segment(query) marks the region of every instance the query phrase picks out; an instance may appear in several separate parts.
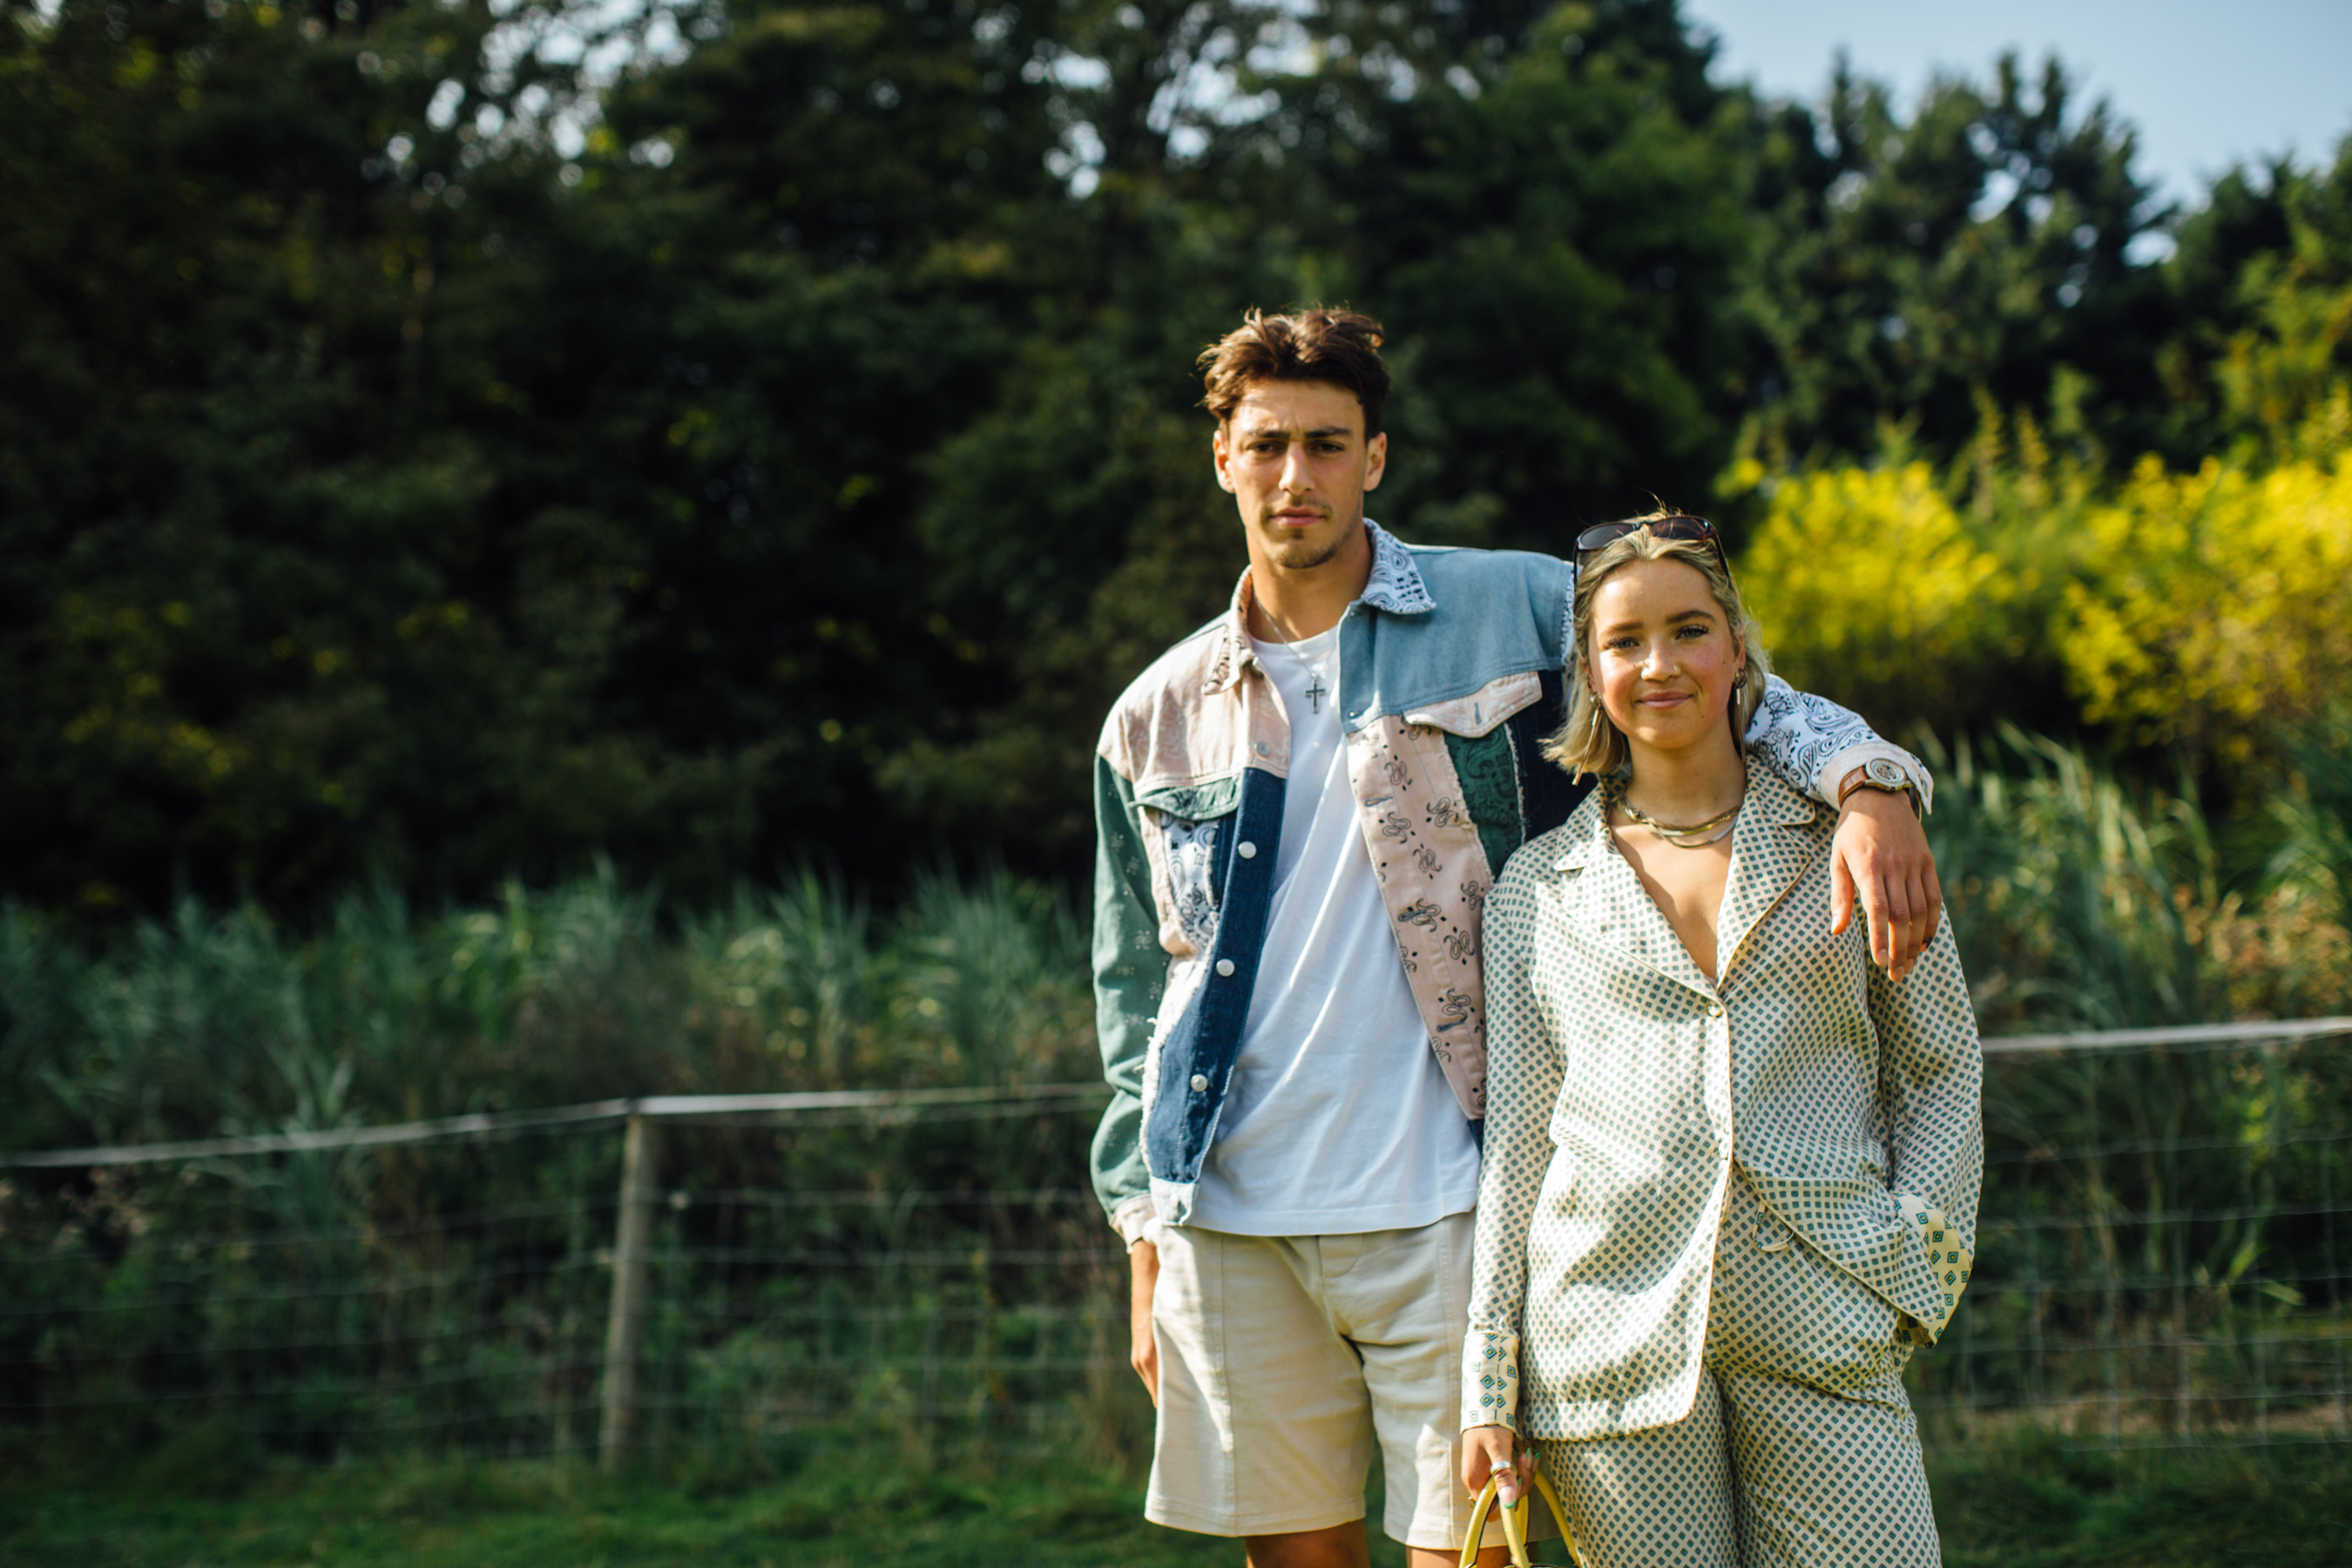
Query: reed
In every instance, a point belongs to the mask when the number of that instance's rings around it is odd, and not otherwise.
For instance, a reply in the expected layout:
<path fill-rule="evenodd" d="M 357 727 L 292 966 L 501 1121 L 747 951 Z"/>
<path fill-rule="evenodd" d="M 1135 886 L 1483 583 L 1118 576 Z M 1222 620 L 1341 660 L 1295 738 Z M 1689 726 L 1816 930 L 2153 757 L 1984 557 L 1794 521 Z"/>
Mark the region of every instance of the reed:
<path fill-rule="evenodd" d="M 890 910 L 809 868 L 701 910 L 678 910 L 604 871 L 551 889 L 510 885 L 484 905 L 427 912 L 382 885 L 352 890 L 310 931 L 188 902 L 103 951 L 81 948 L 30 910 L 0 910 L 0 1146 L 36 1148 L 368 1123 L 641 1094 L 1073 1080 L 1095 1070 L 1084 927 L 1070 898 L 995 869 L 928 867 Z M 592 1441 L 619 1140 L 602 1132 L 77 1173 L 11 1174 L 0 1188 L 1 1427 L 109 1431 L 230 1419 L 273 1447 L 316 1454 L 420 1444 L 492 1452 L 574 1448 Z M 1083 1186 L 1089 1117 L 1068 1110 L 1004 1120 L 889 1120 L 694 1130 L 664 1155 L 647 1401 L 665 1441 L 756 1441 L 845 1414 L 914 1449 L 941 1432 L 1132 1455 L 1142 1418 L 1121 1367 L 1116 1251 Z M 2335 1045 L 1993 1062 L 1985 1098 L 1990 1163 L 1976 1287 L 1941 1351 L 1912 1363 L 1927 1418 L 1990 1432 L 2011 1412 L 2042 1412 L 2115 1440 L 2221 1432 L 2342 1407 L 2347 1334 L 2335 1217 L 2351 1182 L 2352 1080 Z M 2194 801 L 2129 785 L 2079 750 L 2007 730 L 1980 740 L 1922 741 L 1941 780 L 1931 831 L 1987 1034 L 2340 1010 L 2347 964 L 2339 867 L 2316 826 L 2263 885 L 2232 890 Z M 2326 781 L 2312 770 L 2292 805 L 2323 826 Z"/>

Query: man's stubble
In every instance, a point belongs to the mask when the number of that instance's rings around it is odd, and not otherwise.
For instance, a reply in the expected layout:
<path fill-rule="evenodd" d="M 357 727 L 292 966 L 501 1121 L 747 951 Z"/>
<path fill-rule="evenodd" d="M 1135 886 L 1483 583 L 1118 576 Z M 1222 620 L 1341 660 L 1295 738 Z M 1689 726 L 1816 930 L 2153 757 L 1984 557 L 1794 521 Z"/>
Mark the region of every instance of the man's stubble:
<path fill-rule="evenodd" d="M 1343 527 L 1336 531 L 1327 542 L 1318 545 L 1300 541 L 1282 541 L 1261 534 L 1267 561 L 1287 573 L 1306 573 L 1314 571 L 1332 562 L 1343 552 L 1349 542 L 1348 530 Z"/>

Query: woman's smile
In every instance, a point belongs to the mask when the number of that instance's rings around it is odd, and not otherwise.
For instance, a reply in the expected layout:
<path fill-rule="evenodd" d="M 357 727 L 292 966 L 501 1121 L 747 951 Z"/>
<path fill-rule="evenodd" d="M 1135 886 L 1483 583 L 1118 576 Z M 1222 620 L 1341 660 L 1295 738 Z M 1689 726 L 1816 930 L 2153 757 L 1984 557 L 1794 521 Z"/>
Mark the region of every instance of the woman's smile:
<path fill-rule="evenodd" d="M 1742 654 L 1703 574 L 1686 563 L 1674 560 L 1636 560 L 1613 572 L 1593 599 L 1592 676 L 1596 695 L 1612 720 L 1633 745 L 1681 751 L 1696 743 L 1730 754 L 1729 731 L 1722 722 L 1741 674 Z"/>

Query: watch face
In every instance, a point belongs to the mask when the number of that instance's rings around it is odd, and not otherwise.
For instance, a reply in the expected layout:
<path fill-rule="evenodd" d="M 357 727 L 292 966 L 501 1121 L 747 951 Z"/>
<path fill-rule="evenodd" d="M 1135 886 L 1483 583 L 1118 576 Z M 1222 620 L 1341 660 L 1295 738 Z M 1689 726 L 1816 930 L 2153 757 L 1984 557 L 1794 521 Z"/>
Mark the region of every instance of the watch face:
<path fill-rule="evenodd" d="M 1873 783 L 1886 788 L 1901 789 L 1908 785 L 1907 776 L 1900 766 L 1886 759 L 1871 759 L 1864 767 L 1864 776 Z"/>

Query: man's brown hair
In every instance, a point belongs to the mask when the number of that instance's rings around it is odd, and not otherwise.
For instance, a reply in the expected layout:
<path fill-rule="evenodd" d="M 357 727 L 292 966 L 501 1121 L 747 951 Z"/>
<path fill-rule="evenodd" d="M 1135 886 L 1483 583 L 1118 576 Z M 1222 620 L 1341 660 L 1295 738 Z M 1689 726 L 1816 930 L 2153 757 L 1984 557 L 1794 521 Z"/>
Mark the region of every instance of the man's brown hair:
<path fill-rule="evenodd" d="M 1364 413 L 1364 435 L 1368 440 L 1381 432 L 1382 405 L 1391 383 L 1379 354 L 1384 333 L 1377 321 L 1361 313 L 1315 307 L 1291 313 L 1267 316 L 1254 308 L 1245 314 L 1243 325 L 1203 351 L 1198 362 L 1204 372 L 1206 393 L 1201 404 L 1223 426 L 1254 383 L 1278 381 L 1325 382 L 1355 394 Z"/>

